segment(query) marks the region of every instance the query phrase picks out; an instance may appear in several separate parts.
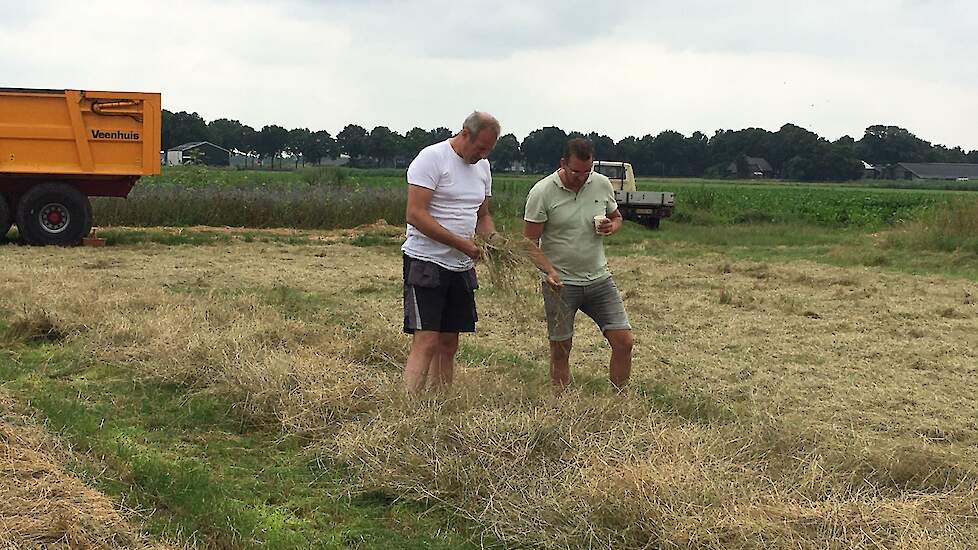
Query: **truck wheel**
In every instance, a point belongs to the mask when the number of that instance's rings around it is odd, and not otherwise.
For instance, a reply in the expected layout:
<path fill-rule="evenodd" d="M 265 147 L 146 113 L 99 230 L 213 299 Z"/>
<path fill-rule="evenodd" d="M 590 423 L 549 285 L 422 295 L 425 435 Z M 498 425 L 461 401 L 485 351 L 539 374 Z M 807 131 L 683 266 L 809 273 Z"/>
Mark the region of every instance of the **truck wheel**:
<path fill-rule="evenodd" d="M 658 229 L 660 224 L 660 218 L 655 217 L 645 218 L 645 225 L 650 229 Z"/>
<path fill-rule="evenodd" d="M 0 240 L 2 240 L 10 230 L 12 223 L 11 213 L 8 199 L 4 195 L 0 195 Z"/>
<path fill-rule="evenodd" d="M 78 244 L 90 231 L 92 223 L 92 209 L 88 197 L 70 185 L 58 183 L 46 183 L 35 186 L 22 196 L 18 205 L 16 218 L 20 234 L 29 245 L 54 245 L 65 246 Z"/>

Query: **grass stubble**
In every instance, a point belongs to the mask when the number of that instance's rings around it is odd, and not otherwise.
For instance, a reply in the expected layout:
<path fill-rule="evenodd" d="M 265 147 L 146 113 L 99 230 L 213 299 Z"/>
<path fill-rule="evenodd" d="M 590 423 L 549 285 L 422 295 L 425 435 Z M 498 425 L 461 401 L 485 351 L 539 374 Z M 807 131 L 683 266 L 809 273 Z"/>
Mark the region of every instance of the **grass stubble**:
<path fill-rule="evenodd" d="M 308 437 L 324 458 L 350 466 L 354 493 L 378 492 L 440 506 L 505 545 L 546 548 L 969 548 L 978 537 L 978 472 L 976 468 L 978 401 L 973 390 L 978 342 L 975 283 L 822 266 L 806 262 L 772 265 L 707 257 L 678 263 L 645 256 L 611 260 L 636 332 L 633 384 L 622 396 L 610 390 L 606 377 L 608 349 L 599 334 L 581 319 L 574 345 L 575 388 L 555 397 L 547 386 L 545 327 L 533 269 L 503 285 L 483 264 L 479 333 L 463 338 L 463 365 L 450 392 L 407 400 L 398 385 L 408 340 L 400 333 L 400 259 L 394 248 L 332 244 L 295 246 L 241 242 L 213 247 L 117 246 L 105 262 L 105 249 L 6 249 L 0 271 L 5 288 L 0 304 L 24 339 L 55 333 L 94 360 L 129 366 L 135 375 L 184 385 L 188 392 L 221 392 L 235 401 L 238 414 Z"/>

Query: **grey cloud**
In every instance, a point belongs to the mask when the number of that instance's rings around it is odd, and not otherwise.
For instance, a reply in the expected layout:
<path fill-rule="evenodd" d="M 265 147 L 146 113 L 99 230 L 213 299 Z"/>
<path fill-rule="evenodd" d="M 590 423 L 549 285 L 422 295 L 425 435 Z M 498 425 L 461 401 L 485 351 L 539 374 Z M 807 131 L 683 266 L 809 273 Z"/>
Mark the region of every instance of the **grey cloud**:
<path fill-rule="evenodd" d="M 541 49 L 547 50 L 589 41 L 613 34 L 622 23 L 624 13 L 610 3 L 574 0 L 547 5 L 530 2 L 441 2 L 428 0 L 405 4 L 384 1 L 311 3 L 307 6 L 316 17 L 334 21 L 338 19 L 348 21 L 364 39 L 378 49 L 386 48 L 399 54 L 410 53 L 433 58 L 457 59 L 472 58 L 477 59 L 504 58 L 515 53 Z M 640 2 L 624 2 L 628 7 Z"/>

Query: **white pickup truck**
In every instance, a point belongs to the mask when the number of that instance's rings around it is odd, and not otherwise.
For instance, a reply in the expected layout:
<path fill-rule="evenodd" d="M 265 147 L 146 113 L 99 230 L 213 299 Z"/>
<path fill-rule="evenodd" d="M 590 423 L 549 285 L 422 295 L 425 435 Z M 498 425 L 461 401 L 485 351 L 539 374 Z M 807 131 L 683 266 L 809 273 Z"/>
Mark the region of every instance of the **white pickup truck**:
<path fill-rule="evenodd" d="M 674 205 L 674 193 L 653 191 L 637 191 L 633 170 L 630 163 L 614 161 L 594 161 L 593 170 L 609 178 L 615 191 L 615 197 L 619 207 L 619 211 L 624 219 L 638 222 L 651 229 L 657 229 L 662 218 L 671 216 Z"/>

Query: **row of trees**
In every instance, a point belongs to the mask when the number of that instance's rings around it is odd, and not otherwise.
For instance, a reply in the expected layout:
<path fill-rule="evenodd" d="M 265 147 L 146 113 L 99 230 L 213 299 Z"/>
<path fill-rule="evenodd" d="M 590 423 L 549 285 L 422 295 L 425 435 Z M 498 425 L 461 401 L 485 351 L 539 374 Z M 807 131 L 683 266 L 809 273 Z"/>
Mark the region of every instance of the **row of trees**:
<path fill-rule="evenodd" d="M 534 130 L 521 142 L 512 134 L 502 135 L 489 159 L 497 171 L 520 168 L 533 172 L 545 172 L 554 169 L 567 138 L 586 137 L 594 143 L 597 159 L 630 161 L 638 174 L 649 176 L 724 176 L 741 171 L 746 156 L 765 158 L 770 163 L 776 176 L 806 181 L 857 179 L 863 172 L 862 160 L 872 164 L 892 164 L 898 162 L 978 162 L 978 152 L 932 144 L 899 127 L 878 125 L 868 127 L 860 140 L 845 136 L 833 142 L 794 124 L 786 124 L 774 132 L 758 128 L 738 130 L 719 130 L 711 137 L 697 131 L 688 137 L 670 130 L 640 138 L 629 136 L 617 141 L 598 133 L 566 132 L 554 125 Z M 451 137 L 452 131 L 443 127 L 427 130 L 416 127 L 402 135 L 384 126 L 378 126 L 369 131 L 359 125 L 349 124 L 334 137 L 326 130 L 313 131 L 303 128 L 289 130 L 277 125 L 268 125 L 258 130 L 234 120 L 222 118 L 207 123 L 196 113 L 164 111 L 162 135 L 164 149 L 192 141 L 209 141 L 227 148 L 268 158 L 319 159 L 348 155 L 355 166 L 403 166 L 424 147 Z"/>

